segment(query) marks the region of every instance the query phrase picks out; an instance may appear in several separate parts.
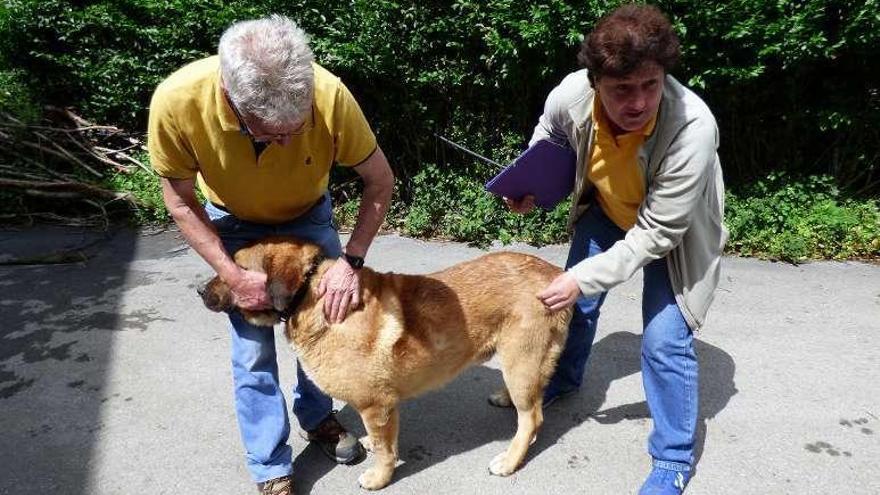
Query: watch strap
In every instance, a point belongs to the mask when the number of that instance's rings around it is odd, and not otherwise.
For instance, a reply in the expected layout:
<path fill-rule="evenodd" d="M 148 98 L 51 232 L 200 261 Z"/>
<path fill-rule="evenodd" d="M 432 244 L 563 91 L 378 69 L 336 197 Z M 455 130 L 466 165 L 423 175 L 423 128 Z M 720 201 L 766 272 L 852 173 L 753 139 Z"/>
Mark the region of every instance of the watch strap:
<path fill-rule="evenodd" d="M 361 269 L 364 265 L 364 258 L 362 257 L 351 255 L 347 253 L 343 253 L 343 255 L 350 266 L 354 269 Z"/>

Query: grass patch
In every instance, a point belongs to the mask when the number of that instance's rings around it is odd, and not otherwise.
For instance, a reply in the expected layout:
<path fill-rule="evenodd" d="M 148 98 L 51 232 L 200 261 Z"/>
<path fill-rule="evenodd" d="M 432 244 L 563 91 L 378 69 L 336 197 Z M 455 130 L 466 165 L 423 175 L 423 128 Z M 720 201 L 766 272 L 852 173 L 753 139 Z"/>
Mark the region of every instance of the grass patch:
<path fill-rule="evenodd" d="M 120 192 L 128 192 L 133 196 L 139 206 L 132 213 L 132 219 L 135 224 L 145 225 L 169 222 L 170 217 L 163 201 L 161 184 L 156 174 L 137 167 L 131 173 L 116 172 L 104 179 L 103 187 Z M 140 159 L 145 160 L 146 156 L 139 156 Z"/>
<path fill-rule="evenodd" d="M 812 259 L 833 259 L 880 258 L 880 205 L 875 199 L 859 200 L 845 198 L 829 176 L 813 176 L 799 181 L 782 174 L 772 174 L 739 193 L 728 193 L 726 219 L 731 235 L 727 248 L 729 252 L 741 255 L 796 262 Z"/>
<path fill-rule="evenodd" d="M 813 259 L 880 259 L 880 203 L 874 199 L 858 200 L 845 197 L 830 177 L 814 176 L 799 180 L 780 174 L 773 174 L 746 189 L 727 193 L 726 223 L 731 233 L 727 253 L 751 257 L 797 262 Z M 406 204 L 396 193 L 384 227 L 417 238 L 442 238 L 484 247 L 496 240 L 506 243 L 517 241 L 537 245 L 567 242 L 566 222 L 570 201 L 565 201 L 550 213 L 537 209 L 526 216 L 509 212 L 500 199 L 484 191 L 482 176 L 488 175 L 485 170 L 462 172 L 447 170 L 435 165 L 426 165 L 412 180 L 412 199 Z M 138 169 L 133 173 L 113 175 L 106 180 L 105 187 L 132 193 L 142 206 L 134 214 L 134 222 L 144 224 L 167 222 L 169 217 L 163 203 L 158 176 Z M 346 176 L 344 187 L 334 188 L 336 219 L 342 229 L 350 229 L 356 221 L 360 197 L 356 187 L 360 184 Z"/>

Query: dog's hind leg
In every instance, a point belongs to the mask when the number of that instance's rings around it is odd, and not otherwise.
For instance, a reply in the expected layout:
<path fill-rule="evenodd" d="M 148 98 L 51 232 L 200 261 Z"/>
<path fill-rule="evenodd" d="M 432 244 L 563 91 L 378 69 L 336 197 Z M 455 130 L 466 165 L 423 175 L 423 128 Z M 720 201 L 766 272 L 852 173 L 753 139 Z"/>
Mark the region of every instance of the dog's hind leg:
<path fill-rule="evenodd" d="M 389 408 L 381 406 L 373 406 L 360 412 L 366 430 L 370 438 L 371 450 L 376 458 L 373 465 L 358 478 L 361 487 L 371 490 L 375 490 L 385 487 L 390 483 L 398 456 L 399 411 L 397 407 Z"/>
<path fill-rule="evenodd" d="M 506 476 L 512 474 L 520 465 L 524 459 L 529 446 L 534 440 L 543 422 L 542 403 L 542 381 L 538 371 L 540 364 L 537 360 L 505 359 L 502 355 L 502 369 L 509 396 L 517 411 L 517 431 L 506 451 L 498 455 L 490 462 L 489 469 L 492 474 L 500 476 Z"/>
<path fill-rule="evenodd" d="M 532 408 L 524 409 L 517 408 L 517 431 L 506 451 L 499 454 L 493 458 L 489 465 L 489 470 L 491 474 L 499 476 L 507 476 L 513 473 L 520 465 L 524 459 L 529 446 L 534 440 L 543 420 L 542 408 L 539 402 L 534 402 Z"/>

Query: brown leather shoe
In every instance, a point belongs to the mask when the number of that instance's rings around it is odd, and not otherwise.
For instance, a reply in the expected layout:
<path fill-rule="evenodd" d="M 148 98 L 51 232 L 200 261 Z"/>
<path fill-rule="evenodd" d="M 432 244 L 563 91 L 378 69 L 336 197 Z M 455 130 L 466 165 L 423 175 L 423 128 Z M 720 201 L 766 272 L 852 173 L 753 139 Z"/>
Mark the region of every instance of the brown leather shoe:
<path fill-rule="evenodd" d="M 357 438 L 347 432 L 347 430 L 337 421 L 334 410 L 316 429 L 304 433 L 306 439 L 317 444 L 325 455 L 335 462 L 341 464 L 357 464 L 366 457 L 366 451 Z"/>
<path fill-rule="evenodd" d="M 261 495 L 294 495 L 292 477 L 288 475 L 266 481 L 266 482 L 257 484 Z"/>

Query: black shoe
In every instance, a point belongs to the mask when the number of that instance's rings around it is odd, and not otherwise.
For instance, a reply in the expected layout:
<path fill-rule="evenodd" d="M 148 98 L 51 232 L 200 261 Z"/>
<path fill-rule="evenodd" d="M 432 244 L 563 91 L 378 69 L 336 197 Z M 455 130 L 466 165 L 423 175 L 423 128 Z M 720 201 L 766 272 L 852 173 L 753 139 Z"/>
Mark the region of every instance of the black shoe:
<path fill-rule="evenodd" d="M 507 391 L 503 389 L 492 394 L 488 398 L 489 404 L 495 407 L 504 408 L 513 408 L 514 406 Z M 576 388 L 571 390 L 559 393 L 554 393 L 551 395 L 545 392 L 543 399 L 542 408 L 546 409 L 558 400 L 574 394 L 579 390 Z"/>
<path fill-rule="evenodd" d="M 334 411 L 316 428 L 305 433 L 304 437 L 311 442 L 317 444 L 325 455 L 338 464 L 356 464 L 362 461 L 366 456 L 366 451 L 358 439 L 350 434 L 337 420 Z"/>
<path fill-rule="evenodd" d="M 553 404 L 557 401 L 573 395 L 577 393 L 579 389 L 577 388 L 563 392 L 556 393 L 552 395 L 549 395 L 545 392 L 543 400 L 542 408 L 547 408 Z"/>

